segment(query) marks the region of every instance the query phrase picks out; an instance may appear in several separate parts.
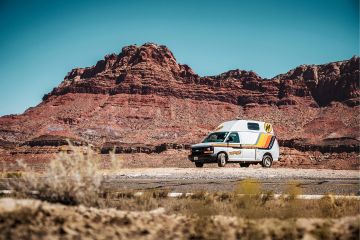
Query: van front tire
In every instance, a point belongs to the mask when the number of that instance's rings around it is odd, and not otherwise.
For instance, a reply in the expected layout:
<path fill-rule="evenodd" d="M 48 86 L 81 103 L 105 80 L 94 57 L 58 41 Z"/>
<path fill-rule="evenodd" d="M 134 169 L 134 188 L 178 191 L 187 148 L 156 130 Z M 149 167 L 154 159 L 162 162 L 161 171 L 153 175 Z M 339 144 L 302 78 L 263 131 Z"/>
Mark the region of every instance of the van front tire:
<path fill-rule="evenodd" d="M 226 153 L 222 152 L 218 154 L 217 158 L 217 162 L 219 167 L 224 167 L 226 165 L 227 157 Z"/>
<path fill-rule="evenodd" d="M 270 168 L 272 165 L 273 160 L 271 156 L 267 154 L 268 155 L 264 155 L 261 163 L 262 167 L 266 168 Z"/>
<path fill-rule="evenodd" d="M 195 162 L 195 166 L 198 168 L 202 168 L 204 164 L 201 162 Z"/>

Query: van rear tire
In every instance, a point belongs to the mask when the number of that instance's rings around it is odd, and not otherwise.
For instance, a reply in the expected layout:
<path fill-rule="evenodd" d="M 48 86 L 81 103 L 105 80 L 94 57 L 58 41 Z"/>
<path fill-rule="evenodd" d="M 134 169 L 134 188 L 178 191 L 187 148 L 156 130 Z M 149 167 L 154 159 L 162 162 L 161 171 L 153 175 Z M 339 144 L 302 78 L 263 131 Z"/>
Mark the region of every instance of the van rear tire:
<path fill-rule="evenodd" d="M 222 152 L 218 154 L 217 159 L 218 167 L 225 167 L 227 161 L 227 157 L 226 153 Z"/>
<path fill-rule="evenodd" d="M 198 168 L 202 168 L 204 164 L 201 162 L 195 162 L 195 166 Z"/>
<path fill-rule="evenodd" d="M 262 167 L 266 168 L 270 168 L 272 165 L 273 160 L 271 156 L 272 155 L 267 155 L 269 154 L 265 155 L 264 155 L 261 163 Z"/>

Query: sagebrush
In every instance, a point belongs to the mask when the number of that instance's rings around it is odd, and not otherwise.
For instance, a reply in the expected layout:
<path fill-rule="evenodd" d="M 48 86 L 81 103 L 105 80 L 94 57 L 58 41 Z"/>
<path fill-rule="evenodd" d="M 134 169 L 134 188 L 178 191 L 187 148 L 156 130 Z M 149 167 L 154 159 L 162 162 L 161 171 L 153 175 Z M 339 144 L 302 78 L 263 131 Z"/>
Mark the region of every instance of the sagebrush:
<path fill-rule="evenodd" d="M 90 206 L 94 206 L 99 205 L 99 197 L 102 193 L 101 186 L 104 178 L 101 170 L 101 161 L 91 147 L 75 147 L 69 141 L 69 151 L 65 152 L 60 152 L 50 163 L 46 168 L 44 173 L 40 175 L 25 164 L 21 163 L 20 164 L 24 171 L 21 179 L 11 179 L 8 186 L 17 193 L 28 196 L 31 195 L 43 200 L 71 205 L 82 204 Z M 116 157 L 111 156 L 111 165 L 115 164 Z"/>

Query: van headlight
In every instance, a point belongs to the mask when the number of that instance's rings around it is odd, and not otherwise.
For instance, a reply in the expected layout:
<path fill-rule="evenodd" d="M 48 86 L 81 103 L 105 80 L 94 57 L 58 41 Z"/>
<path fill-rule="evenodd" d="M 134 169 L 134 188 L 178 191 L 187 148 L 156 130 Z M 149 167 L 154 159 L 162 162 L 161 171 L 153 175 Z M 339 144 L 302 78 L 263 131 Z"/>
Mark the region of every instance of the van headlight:
<path fill-rule="evenodd" d="M 210 146 L 211 147 L 206 147 L 204 150 L 204 152 L 205 154 L 214 153 L 214 147 Z"/>

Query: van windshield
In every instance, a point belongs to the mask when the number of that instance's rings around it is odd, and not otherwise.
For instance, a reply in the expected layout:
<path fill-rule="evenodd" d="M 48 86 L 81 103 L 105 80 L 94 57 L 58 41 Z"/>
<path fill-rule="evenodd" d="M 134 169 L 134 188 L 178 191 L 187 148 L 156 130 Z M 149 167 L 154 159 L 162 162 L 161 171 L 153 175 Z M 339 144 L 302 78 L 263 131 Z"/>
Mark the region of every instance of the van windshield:
<path fill-rule="evenodd" d="M 203 143 L 212 142 L 224 142 L 225 139 L 228 133 L 229 132 L 216 132 L 212 133 L 206 137 L 203 141 Z"/>

